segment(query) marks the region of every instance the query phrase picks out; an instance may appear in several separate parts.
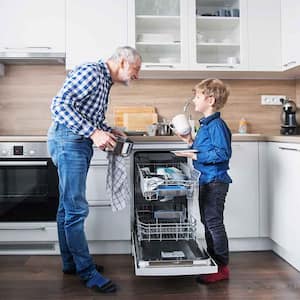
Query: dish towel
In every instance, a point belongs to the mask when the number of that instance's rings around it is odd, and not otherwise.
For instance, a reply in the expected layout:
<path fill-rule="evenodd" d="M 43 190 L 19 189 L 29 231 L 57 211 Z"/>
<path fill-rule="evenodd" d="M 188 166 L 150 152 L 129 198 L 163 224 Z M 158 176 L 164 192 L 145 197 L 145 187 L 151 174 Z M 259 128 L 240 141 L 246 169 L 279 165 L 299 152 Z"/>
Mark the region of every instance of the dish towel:
<path fill-rule="evenodd" d="M 108 169 L 106 183 L 106 189 L 110 199 L 112 207 L 113 212 L 124 209 L 129 202 L 131 198 L 131 194 L 128 181 L 128 175 L 126 169 L 125 160 L 123 156 L 116 155 L 111 152 L 109 152 L 107 156 L 108 160 Z"/>

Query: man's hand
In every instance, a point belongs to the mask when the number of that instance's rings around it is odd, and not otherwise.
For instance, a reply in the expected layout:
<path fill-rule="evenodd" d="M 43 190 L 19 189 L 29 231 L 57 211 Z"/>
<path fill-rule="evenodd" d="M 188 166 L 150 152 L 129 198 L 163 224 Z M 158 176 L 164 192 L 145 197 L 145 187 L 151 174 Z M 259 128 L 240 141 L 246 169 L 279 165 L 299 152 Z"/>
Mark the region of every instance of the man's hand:
<path fill-rule="evenodd" d="M 92 134 L 90 137 L 95 145 L 101 149 L 102 150 L 106 150 L 104 149 L 113 150 L 116 144 L 116 138 L 114 134 L 107 131 L 96 129 Z"/>
<path fill-rule="evenodd" d="M 127 136 L 124 132 L 118 129 L 114 128 L 111 132 L 116 136 L 120 136 L 126 138 Z"/>

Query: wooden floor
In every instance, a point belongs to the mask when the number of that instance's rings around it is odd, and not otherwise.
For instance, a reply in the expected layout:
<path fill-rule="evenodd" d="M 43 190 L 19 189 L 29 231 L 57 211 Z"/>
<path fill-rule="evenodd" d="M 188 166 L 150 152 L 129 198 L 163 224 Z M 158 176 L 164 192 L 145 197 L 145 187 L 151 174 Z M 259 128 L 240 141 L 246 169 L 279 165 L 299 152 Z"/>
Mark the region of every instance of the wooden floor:
<path fill-rule="evenodd" d="M 105 266 L 105 275 L 117 283 L 119 287 L 118 293 L 111 295 L 98 294 L 86 288 L 75 275 L 63 275 L 60 269 L 60 256 L 0 256 L 0 299 L 6 300 L 21 299 L 19 300 L 34 299 L 41 300 L 45 299 L 64 300 L 118 299 L 135 300 L 143 299 L 156 300 L 177 300 L 200 299 L 221 300 L 234 299 L 243 300 L 248 299 L 263 300 L 276 299 L 281 300 L 300 299 L 300 274 L 287 263 L 271 252 L 244 252 L 231 254 L 231 279 L 227 282 L 221 282 L 209 285 L 196 284 L 193 276 L 171 277 L 136 277 L 134 273 L 132 257 L 128 255 L 111 255 L 95 256 L 95 261 Z"/>

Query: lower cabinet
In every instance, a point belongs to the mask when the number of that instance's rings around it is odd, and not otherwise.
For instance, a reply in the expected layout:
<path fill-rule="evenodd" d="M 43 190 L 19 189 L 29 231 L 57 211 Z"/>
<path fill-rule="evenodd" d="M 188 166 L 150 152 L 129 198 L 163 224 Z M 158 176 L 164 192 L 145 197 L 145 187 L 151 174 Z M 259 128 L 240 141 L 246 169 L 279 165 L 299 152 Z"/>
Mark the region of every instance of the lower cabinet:
<path fill-rule="evenodd" d="M 231 177 L 233 182 L 230 184 L 228 193 L 225 204 L 224 219 L 226 229 L 229 238 L 238 238 L 259 237 L 259 179 L 258 142 L 232 142 L 232 157 L 230 161 L 230 167 L 229 174 Z"/>
<path fill-rule="evenodd" d="M 270 185 L 269 189 L 270 207 L 270 212 L 269 216 L 270 224 L 270 235 L 271 239 L 291 255 L 296 255 L 299 259 L 299 267 L 300 265 L 300 243 L 299 234 L 300 222 L 299 213 L 300 209 L 299 190 L 300 168 L 300 144 L 282 143 L 269 143 L 268 147 L 269 159 L 269 167 Z"/>
<path fill-rule="evenodd" d="M 114 241 L 129 240 L 131 239 L 130 216 L 130 203 L 128 203 L 125 209 L 113 213 L 110 200 L 106 191 L 106 183 L 108 163 L 107 157 L 107 153 L 98 149 L 94 149 L 94 154 L 87 177 L 86 196 L 89 206 L 89 215 L 85 222 L 85 228 L 87 239 L 90 241 Z M 130 174 L 129 165 L 129 159 L 125 160 L 127 168 L 128 174 Z"/>

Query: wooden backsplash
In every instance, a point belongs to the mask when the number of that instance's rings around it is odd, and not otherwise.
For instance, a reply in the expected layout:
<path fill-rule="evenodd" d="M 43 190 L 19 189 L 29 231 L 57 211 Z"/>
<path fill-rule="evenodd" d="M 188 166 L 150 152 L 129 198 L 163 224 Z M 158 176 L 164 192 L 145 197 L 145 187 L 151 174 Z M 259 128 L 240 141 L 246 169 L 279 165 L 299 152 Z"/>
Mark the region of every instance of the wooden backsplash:
<path fill-rule="evenodd" d="M 66 73 L 63 66 L 52 66 L 8 65 L 5 70 L 5 76 L 0 78 L 0 135 L 45 135 L 51 120 L 49 108 L 53 97 L 62 85 Z M 249 124 L 249 131 L 253 133 L 278 134 L 280 126 L 280 118 L 281 106 L 260 106 L 260 94 L 275 94 L 286 95 L 296 100 L 300 107 L 300 80 L 223 80 L 230 86 L 231 94 L 229 99 L 221 114 L 233 132 L 237 131 L 239 119 L 242 117 L 246 118 Z M 112 110 L 113 105 L 152 105 L 156 107 L 160 117 L 168 120 L 177 113 L 181 113 L 186 99 L 192 95 L 191 91 L 194 85 L 202 79 L 197 80 L 141 80 L 132 83 L 130 87 L 115 84 L 112 88 L 110 107 L 107 113 L 109 123 L 113 121 Z M 200 116 L 193 113 L 193 119 Z"/>

